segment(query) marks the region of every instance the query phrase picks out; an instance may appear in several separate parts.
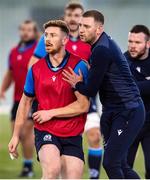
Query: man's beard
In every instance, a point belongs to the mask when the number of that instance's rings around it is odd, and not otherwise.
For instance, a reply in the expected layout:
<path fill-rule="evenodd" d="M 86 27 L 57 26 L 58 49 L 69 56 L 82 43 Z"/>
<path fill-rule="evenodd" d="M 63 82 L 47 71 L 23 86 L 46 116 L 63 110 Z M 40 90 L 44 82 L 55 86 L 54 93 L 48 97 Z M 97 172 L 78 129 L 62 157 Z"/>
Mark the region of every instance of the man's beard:
<path fill-rule="evenodd" d="M 129 51 L 129 53 L 132 58 L 136 59 L 140 59 L 145 55 L 147 50 L 146 46 L 143 48 L 144 49 L 140 51 L 137 55 L 138 56 L 133 57 Z"/>
<path fill-rule="evenodd" d="M 137 59 L 140 59 L 146 54 L 147 48 L 146 47 L 144 48 L 143 49 L 135 58 Z"/>
<path fill-rule="evenodd" d="M 49 52 L 47 51 L 48 54 L 54 55 L 58 53 L 60 51 L 61 47 L 59 47 L 59 48 L 51 50 L 51 52 Z"/>
<path fill-rule="evenodd" d="M 75 32 L 79 30 L 79 25 L 75 24 L 77 23 L 72 24 L 74 23 L 69 23 L 68 26 L 70 30 L 70 32 Z M 75 25 L 77 27 L 75 28 L 71 28 L 72 25 Z"/>

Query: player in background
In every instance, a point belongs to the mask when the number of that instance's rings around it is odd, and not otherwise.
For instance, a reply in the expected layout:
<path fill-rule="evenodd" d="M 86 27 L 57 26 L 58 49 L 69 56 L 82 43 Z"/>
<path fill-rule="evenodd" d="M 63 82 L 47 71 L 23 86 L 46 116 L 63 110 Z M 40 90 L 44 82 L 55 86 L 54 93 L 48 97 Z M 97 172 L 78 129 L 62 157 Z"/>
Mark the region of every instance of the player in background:
<path fill-rule="evenodd" d="M 102 156 L 102 149 L 100 143 L 100 119 L 97 110 L 96 99 L 94 96 L 91 100 L 90 110 L 87 116 L 87 119 L 85 127 L 85 132 L 88 142 L 89 147 L 88 148 L 88 163 L 90 176 L 91 180 L 92 178 L 97 179 L 99 176 L 101 162 Z M 88 44 L 80 40 L 79 33 L 79 23 L 83 14 L 84 10 L 82 5 L 77 3 L 71 3 L 66 6 L 66 7 L 64 11 L 64 20 L 67 24 L 69 28 L 70 32 L 69 33 L 69 39 L 66 45 L 66 50 L 74 54 L 87 61 L 88 61 L 91 53 L 91 46 Z M 43 35 L 40 40 L 36 48 L 29 64 L 29 66 L 38 61 L 40 58 L 45 57 L 46 53 L 44 41 L 44 35 Z"/>
<path fill-rule="evenodd" d="M 11 112 L 11 126 L 13 132 L 15 120 L 18 107 L 23 91 L 25 81 L 27 72 L 28 70 L 28 64 L 31 57 L 37 44 L 37 40 L 39 32 L 38 33 L 38 28 L 35 22 L 30 20 L 26 20 L 20 25 L 19 30 L 20 41 L 10 52 L 8 62 L 8 68 L 4 76 L 0 89 L 0 98 L 5 98 L 5 94 L 12 84 L 14 85 L 14 89 L 13 106 Z M 23 168 L 20 177 L 32 177 L 33 175 L 33 159 L 32 161 L 34 148 L 33 133 L 33 129 L 32 112 L 35 107 L 34 103 L 31 111 L 28 116 L 28 121 L 25 122 L 24 127 L 20 135 L 20 139 L 22 147 L 23 163 Z"/>
<path fill-rule="evenodd" d="M 23 95 L 19 107 L 16 119 L 14 132 L 11 140 L 9 144 L 9 151 L 13 156 L 17 157 L 17 148 L 19 141 L 19 136 L 21 132 L 27 115 L 34 97 L 38 100 L 38 111 L 33 114 L 35 133 L 35 144 L 42 171 L 42 179 L 56 179 L 61 171 L 62 178 L 66 179 L 80 179 L 82 178 L 84 163 L 84 155 L 82 147 L 82 133 L 84 129 L 84 125 L 86 120 L 86 113 L 89 108 L 89 101 L 87 97 L 82 95 L 76 91 L 67 83 L 62 78 L 62 70 L 72 67 L 76 73 L 83 73 L 85 80 L 88 72 L 87 64 L 80 58 L 66 51 L 65 46 L 67 42 L 69 30 L 65 22 L 60 20 L 51 20 L 44 25 L 45 33 L 45 40 L 47 55 L 35 64 L 32 67 L 28 72 Z"/>
<path fill-rule="evenodd" d="M 128 163 L 133 169 L 134 162 L 139 145 L 140 144 L 141 144 L 144 156 L 145 164 L 145 177 L 146 179 L 150 179 L 150 48 L 150 33 L 149 28 L 143 25 L 136 25 L 134 26 L 133 26 L 129 33 L 128 38 L 128 51 L 124 53 L 129 63 L 131 71 L 136 81 L 138 86 L 145 106 L 146 112 L 146 120 L 141 130 L 130 148 L 128 152 Z"/>

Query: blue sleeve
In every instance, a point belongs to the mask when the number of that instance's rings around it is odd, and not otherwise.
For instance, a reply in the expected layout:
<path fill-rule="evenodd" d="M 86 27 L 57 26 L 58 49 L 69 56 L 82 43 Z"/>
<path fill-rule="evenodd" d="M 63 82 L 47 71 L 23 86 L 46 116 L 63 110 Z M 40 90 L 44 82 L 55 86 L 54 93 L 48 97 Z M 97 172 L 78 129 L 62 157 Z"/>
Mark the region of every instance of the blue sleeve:
<path fill-rule="evenodd" d="M 82 60 L 76 65 L 75 69 L 74 67 L 74 72 L 79 75 L 79 68 L 81 71 L 83 76 L 83 80 L 86 81 L 87 80 L 88 72 L 88 66 L 86 62 Z"/>
<path fill-rule="evenodd" d="M 27 74 L 26 79 L 25 85 L 24 88 L 24 94 L 29 97 L 34 97 L 35 95 L 34 84 L 34 80 L 32 70 L 32 68 L 30 68 Z"/>
<path fill-rule="evenodd" d="M 40 39 L 34 51 L 34 56 L 38 58 L 42 58 L 46 56 L 45 44 L 44 39 L 44 34 L 43 34 Z"/>

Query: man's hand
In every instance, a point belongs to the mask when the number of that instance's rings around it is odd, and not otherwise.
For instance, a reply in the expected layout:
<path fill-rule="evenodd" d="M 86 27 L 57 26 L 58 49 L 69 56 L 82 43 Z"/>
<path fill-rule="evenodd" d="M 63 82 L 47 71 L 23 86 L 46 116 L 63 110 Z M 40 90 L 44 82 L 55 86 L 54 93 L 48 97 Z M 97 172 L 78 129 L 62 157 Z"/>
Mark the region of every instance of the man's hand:
<path fill-rule="evenodd" d="M 19 143 L 19 138 L 17 137 L 12 137 L 12 138 L 9 143 L 8 146 L 9 153 L 12 154 L 13 157 L 15 158 L 19 157 L 18 156 L 17 148 Z"/>
<path fill-rule="evenodd" d="M 69 83 L 74 89 L 75 87 L 75 85 L 79 82 L 83 81 L 83 76 L 81 71 L 79 68 L 79 75 L 78 75 L 74 72 L 72 68 L 69 67 L 69 69 L 68 67 L 69 71 L 63 70 L 63 74 L 64 78 L 63 79 Z"/>
<path fill-rule="evenodd" d="M 32 116 L 33 120 L 39 123 L 40 124 L 41 124 L 50 120 L 54 117 L 53 110 L 42 110 L 35 112 Z"/>

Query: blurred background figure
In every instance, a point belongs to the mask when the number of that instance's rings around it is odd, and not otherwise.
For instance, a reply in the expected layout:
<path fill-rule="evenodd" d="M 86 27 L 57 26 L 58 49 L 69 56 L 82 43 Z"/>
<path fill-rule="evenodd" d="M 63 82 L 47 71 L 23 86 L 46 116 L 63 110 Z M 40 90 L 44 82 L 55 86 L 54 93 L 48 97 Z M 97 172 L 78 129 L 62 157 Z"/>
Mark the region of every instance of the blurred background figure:
<path fill-rule="evenodd" d="M 130 66 L 130 68 L 139 88 L 145 107 L 146 111 L 146 120 L 144 125 L 134 142 L 130 148 L 128 154 L 128 164 L 133 168 L 134 163 L 139 144 L 141 144 L 144 156 L 145 164 L 145 177 L 146 179 L 150 179 L 150 48 L 150 33 L 149 28 L 143 25 L 137 25 L 133 26 L 129 33 L 128 38 L 128 50 L 125 54 Z"/>
<path fill-rule="evenodd" d="M 14 84 L 14 89 L 13 106 L 11 112 L 11 125 L 12 131 L 14 128 L 14 124 L 19 103 L 22 96 L 25 81 L 27 72 L 27 66 L 30 59 L 32 55 L 37 43 L 38 33 L 38 29 L 37 25 L 34 21 L 30 20 L 25 20 L 19 27 L 19 34 L 20 40 L 18 44 L 10 51 L 8 62 L 8 68 L 4 76 L 0 89 L 0 99 L 5 98 L 5 94 L 8 88 L 13 84 Z M 32 177 L 33 175 L 33 164 L 32 160 L 33 156 L 33 147 L 34 143 L 33 138 L 33 127 L 32 114 L 34 111 L 35 105 L 33 102 L 33 108 L 32 106 L 31 112 L 28 117 L 29 120 L 25 123 L 20 137 L 22 148 L 23 164 L 23 168 L 19 176 L 22 177 Z"/>

